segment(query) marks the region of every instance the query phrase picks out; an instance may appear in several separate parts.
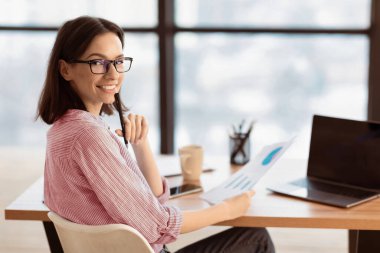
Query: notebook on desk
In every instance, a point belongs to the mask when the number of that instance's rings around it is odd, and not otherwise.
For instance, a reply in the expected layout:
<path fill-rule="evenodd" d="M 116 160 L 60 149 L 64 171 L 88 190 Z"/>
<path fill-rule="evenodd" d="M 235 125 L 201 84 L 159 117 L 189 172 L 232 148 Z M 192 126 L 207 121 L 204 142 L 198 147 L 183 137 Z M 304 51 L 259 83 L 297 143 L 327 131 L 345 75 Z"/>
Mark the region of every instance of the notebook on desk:
<path fill-rule="evenodd" d="M 278 193 L 322 203 L 340 207 L 351 207 L 364 202 L 378 197 L 380 192 L 380 123 L 349 120 L 315 115 L 313 119 L 308 165 L 307 172 L 307 177 L 293 181 L 268 187 L 272 191 Z"/>

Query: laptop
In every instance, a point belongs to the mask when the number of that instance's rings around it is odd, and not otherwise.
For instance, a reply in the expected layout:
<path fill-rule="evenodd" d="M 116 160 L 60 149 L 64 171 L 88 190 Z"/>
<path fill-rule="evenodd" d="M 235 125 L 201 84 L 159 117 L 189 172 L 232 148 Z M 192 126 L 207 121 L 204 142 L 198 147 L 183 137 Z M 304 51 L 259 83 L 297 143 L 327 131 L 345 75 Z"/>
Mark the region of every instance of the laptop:
<path fill-rule="evenodd" d="M 313 120 L 308 164 L 307 171 L 307 177 L 286 183 L 268 187 L 268 189 L 274 192 L 299 198 L 334 206 L 348 208 L 378 197 L 380 193 L 380 123 L 363 121 L 359 121 L 314 115 Z"/>

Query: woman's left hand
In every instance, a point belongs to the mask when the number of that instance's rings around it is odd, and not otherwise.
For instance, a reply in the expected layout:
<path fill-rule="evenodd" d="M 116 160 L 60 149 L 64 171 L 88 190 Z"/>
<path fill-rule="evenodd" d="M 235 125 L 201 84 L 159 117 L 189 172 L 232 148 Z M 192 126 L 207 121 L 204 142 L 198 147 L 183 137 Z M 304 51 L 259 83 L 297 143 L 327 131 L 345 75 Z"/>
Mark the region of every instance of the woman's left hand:
<path fill-rule="evenodd" d="M 125 138 L 132 144 L 138 144 L 146 140 L 146 139 L 148 132 L 149 127 L 146 118 L 142 115 L 136 115 L 132 113 L 131 113 L 126 117 L 124 118 L 125 130 Z M 122 130 L 118 129 L 114 132 L 121 137 L 123 137 Z"/>

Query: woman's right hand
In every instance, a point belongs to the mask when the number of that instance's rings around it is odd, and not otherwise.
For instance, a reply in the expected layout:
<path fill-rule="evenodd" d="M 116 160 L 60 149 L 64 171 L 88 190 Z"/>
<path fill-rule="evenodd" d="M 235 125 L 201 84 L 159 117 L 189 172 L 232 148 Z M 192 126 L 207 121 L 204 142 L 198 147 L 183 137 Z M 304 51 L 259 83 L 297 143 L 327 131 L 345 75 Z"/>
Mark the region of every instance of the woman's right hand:
<path fill-rule="evenodd" d="M 254 196 L 255 192 L 253 189 L 252 191 L 248 191 L 234 197 L 228 199 L 222 202 L 226 205 L 228 213 L 228 219 L 234 219 L 244 215 L 250 206 L 251 202 L 251 198 Z"/>
<path fill-rule="evenodd" d="M 143 115 L 139 115 L 131 113 L 129 113 L 127 117 L 124 117 L 125 131 L 125 138 L 134 146 L 139 144 L 147 140 L 148 129 L 149 129 L 148 123 L 146 119 Z M 118 136 L 123 137 L 123 133 L 121 129 L 116 129 L 115 131 Z"/>
<path fill-rule="evenodd" d="M 181 233 L 185 233 L 193 231 L 227 220 L 235 219 L 245 214 L 250 206 L 252 196 L 256 193 L 253 191 L 248 191 L 234 197 L 228 199 L 216 205 L 213 205 L 209 207 L 192 211 L 192 210 L 182 211 L 183 219 L 183 223 L 181 227 Z"/>

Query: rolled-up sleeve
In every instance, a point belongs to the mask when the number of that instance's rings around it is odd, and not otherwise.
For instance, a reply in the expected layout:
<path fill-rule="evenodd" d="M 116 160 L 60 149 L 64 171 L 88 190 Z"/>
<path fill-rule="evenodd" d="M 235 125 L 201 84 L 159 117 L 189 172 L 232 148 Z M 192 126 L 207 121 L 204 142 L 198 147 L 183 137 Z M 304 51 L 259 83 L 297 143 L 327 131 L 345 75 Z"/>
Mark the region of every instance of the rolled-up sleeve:
<path fill-rule="evenodd" d="M 170 192 L 167 180 L 162 178 L 164 190 L 163 194 L 158 197 L 154 195 L 140 170 L 132 159 L 126 159 L 122 156 L 119 146 L 106 130 L 98 128 L 91 128 L 85 130 L 76 140 L 71 152 L 72 160 L 75 166 L 79 167 L 87 179 L 97 197 L 109 215 L 115 222 L 132 226 L 140 232 L 147 240 L 150 244 L 162 244 L 171 242 L 175 240 L 179 234 L 182 223 L 182 213 L 177 207 L 165 205 L 169 197 Z"/>
<path fill-rule="evenodd" d="M 168 182 L 166 178 L 164 177 L 160 177 L 162 178 L 163 188 L 163 193 L 159 196 L 157 197 L 159 201 L 161 204 L 165 204 L 169 199 L 170 195 L 170 190 Z"/>

